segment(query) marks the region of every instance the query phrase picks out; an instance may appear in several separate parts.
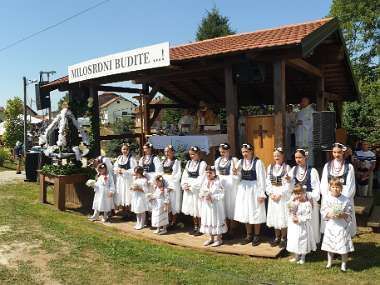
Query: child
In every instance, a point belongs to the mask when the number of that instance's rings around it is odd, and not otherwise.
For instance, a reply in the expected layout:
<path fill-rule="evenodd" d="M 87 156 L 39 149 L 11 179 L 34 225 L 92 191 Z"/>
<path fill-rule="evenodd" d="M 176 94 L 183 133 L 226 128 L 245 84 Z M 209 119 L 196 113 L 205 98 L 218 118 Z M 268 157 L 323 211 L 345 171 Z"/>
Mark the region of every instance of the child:
<path fill-rule="evenodd" d="M 133 183 L 131 187 L 132 194 L 131 207 L 131 211 L 136 214 L 137 222 L 134 228 L 137 230 L 141 230 L 145 227 L 145 223 L 146 211 L 148 211 L 148 205 L 146 195 L 149 191 L 147 178 L 144 175 L 144 169 L 140 166 L 136 166 L 134 170 L 134 174 L 135 178 Z"/>
<path fill-rule="evenodd" d="M 115 190 L 114 184 L 112 179 L 110 179 L 106 164 L 100 163 L 97 167 L 98 176 L 96 182 L 94 186 L 95 196 L 94 194 L 93 206 L 94 214 L 88 220 L 94 221 L 98 220 L 100 212 L 103 212 L 102 222 L 108 222 L 108 215 L 110 211 L 114 208 L 113 197 Z"/>
<path fill-rule="evenodd" d="M 267 223 L 267 227 L 273 227 L 275 232 L 275 239 L 271 243 L 272 247 L 279 245 L 282 249 L 286 247 L 287 228 L 288 218 L 288 210 L 286 205 L 290 197 L 290 184 L 287 179 L 284 179 L 290 170 L 290 166 L 284 162 L 285 158 L 282 147 L 277 147 L 273 153 L 274 163 L 268 166 L 266 184 L 266 192 L 269 198 L 268 204 Z"/>
<path fill-rule="evenodd" d="M 168 212 L 170 201 L 168 190 L 166 187 L 166 182 L 162 176 L 158 175 L 155 179 L 155 188 L 154 192 L 150 196 L 150 200 L 152 211 L 152 226 L 157 228 L 154 233 L 162 235 L 167 233 L 167 226 L 169 222 Z"/>
<path fill-rule="evenodd" d="M 206 166 L 206 175 L 207 179 L 203 182 L 200 191 L 199 196 L 202 200 L 201 213 L 201 223 L 200 232 L 206 234 L 210 234 L 210 239 L 205 242 L 203 246 L 207 246 L 211 244 L 212 247 L 216 247 L 222 245 L 222 234 L 227 233 L 227 227 L 225 222 L 224 197 L 224 192 L 220 182 L 216 175 L 215 167 L 211 166 Z"/>
<path fill-rule="evenodd" d="M 289 212 L 288 227 L 288 233 L 287 250 L 295 255 L 290 260 L 290 262 L 296 262 L 299 264 L 304 264 L 306 254 L 313 250 L 314 252 L 316 249 L 316 244 L 311 223 L 312 215 L 312 206 L 310 202 L 307 198 L 306 194 L 301 184 L 296 184 L 293 189 L 293 195 L 288 203 Z"/>
<path fill-rule="evenodd" d="M 325 232 L 321 249 L 327 252 L 328 262 L 326 268 L 331 268 L 334 254 L 340 254 L 342 257 L 341 269 L 344 273 L 347 269 L 346 262 L 347 264 L 348 252 L 354 252 L 353 243 L 351 239 L 350 229 L 352 206 L 350 199 L 342 195 L 343 185 L 339 178 L 332 178 L 330 181 L 330 193 L 323 202 L 321 212 L 322 216 L 326 221 Z"/>

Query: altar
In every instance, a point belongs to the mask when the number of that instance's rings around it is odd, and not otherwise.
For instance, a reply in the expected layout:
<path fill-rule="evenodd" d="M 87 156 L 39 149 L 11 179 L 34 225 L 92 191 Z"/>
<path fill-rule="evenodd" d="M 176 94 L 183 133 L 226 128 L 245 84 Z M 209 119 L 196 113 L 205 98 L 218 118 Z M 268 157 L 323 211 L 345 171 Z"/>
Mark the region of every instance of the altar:
<path fill-rule="evenodd" d="M 149 137 L 148 141 L 152 144 L 155 149 L 164 149 L 168 145 L 173 145 L 175 150 L 188 150 L 192 146 L 199 146 L 200 150 L 208 155 L 212 147 L 216 147 L 220 145 L 219 144 L 228 142 L 227 134 L 214 134 L 212 135 L 197 135 L 175 136 L 164 136 L 154 135 Z"/>

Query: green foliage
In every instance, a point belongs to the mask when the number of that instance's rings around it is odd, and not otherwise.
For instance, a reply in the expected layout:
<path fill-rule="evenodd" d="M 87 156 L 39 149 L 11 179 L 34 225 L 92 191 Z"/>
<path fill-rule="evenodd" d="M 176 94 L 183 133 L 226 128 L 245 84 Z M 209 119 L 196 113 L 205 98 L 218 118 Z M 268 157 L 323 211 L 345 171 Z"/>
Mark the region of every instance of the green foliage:
<path fill-rule="evenodd" d="M 10 160 L 10 153 L 8 149 L 4 148 L 0 148 L 0 166 L 3 166 L 5 161 L 8 160 Z"/>
<path fill-rule="evenodd" d="M 212 11 L 207 11 L 207 15 L 202 19 L 201 23 L 198 28 L 196 35 L 196 40 L 199 41 L 228 35 L 235 34 L 235 31 L 231 29 L 228 17 L 222 16 L 217 8 L 213 7 Z"/>
<path fill-rule="evenodd" d="M 174 124 L 177 125 L 179 121 L 183 114 L 181 109 L 165 109 L 161 110 L 161 121 L 164 121 L 170 124 Z M 174 103 L 171 99 L 164 97 L 161 101 L 162 104 L 170 104 Z"/>
<path fill-rule="evenodd" d="M 6 146 L 12 148 L 14 147 L 17 141 L 23 141 L 23 120 L 18 116 L 23 114 L 23 104 L 22 100 L 18 97 L 13 97 L 15 98 L 7 100 L 4 114 L 5 116 L 5 132 L 3 136 L 3 140 Z"/>
<path fill-rule="evenodd" d="M 47 164 L 42 167 L 41 172 L 45 175 L 63 175 L 82 174 L 86 175 L 90 178 L 91 178 L 95 177 L 96 173 L 96 171 L 92 168 L 84 168 L 74 164 L 58 165 L 51 164 Z"/>

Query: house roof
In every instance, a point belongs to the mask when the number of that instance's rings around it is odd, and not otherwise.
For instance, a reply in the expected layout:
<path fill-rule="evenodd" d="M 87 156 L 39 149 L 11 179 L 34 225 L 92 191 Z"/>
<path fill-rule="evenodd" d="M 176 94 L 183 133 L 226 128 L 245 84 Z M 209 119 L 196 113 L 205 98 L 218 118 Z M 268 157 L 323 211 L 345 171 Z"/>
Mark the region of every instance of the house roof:
<path fill-rule="evenodd" d="M 118 94 L 110 92 L 104 92 L 98 96 L 99 100 L 99 104 L 100 108 L 104 108 L 108 106 L 114 102 L 118 100 L 122 100 L 130 102 L 135 106 L 137 104 L 135 104 L 129 100 Z"/>

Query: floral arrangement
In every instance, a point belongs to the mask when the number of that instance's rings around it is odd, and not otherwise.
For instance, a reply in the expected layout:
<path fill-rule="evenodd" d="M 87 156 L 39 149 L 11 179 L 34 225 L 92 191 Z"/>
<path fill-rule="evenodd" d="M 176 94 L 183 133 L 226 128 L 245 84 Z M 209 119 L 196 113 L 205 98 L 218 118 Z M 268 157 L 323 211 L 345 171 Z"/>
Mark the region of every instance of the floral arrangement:
<path fill-rule="evenodd" d="M 293 200 L 290 200 L 287 204 L 288 209 L 290 214 L 292 215 L 296 215 L 298 210 L 298 202 Z"/>
<path fill-rule="evenodd" d="M 86 186 L 91 188 L 95 188 L 95 186 L 96 180 L 92 179 L 88 179 L 90 180 L 87 180 L 85 184 L 86 184 Z"/>
<path fill-rule="evenodd" d="M 344 213 L 344 209 L 342 204 L 336 203 L 334 203 L 331 208 L 332 210 L 333 215 L 335 216 L 339 216 Z"/>

